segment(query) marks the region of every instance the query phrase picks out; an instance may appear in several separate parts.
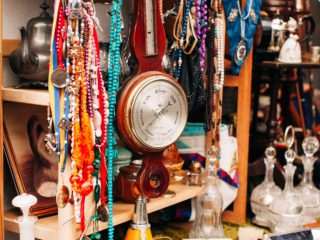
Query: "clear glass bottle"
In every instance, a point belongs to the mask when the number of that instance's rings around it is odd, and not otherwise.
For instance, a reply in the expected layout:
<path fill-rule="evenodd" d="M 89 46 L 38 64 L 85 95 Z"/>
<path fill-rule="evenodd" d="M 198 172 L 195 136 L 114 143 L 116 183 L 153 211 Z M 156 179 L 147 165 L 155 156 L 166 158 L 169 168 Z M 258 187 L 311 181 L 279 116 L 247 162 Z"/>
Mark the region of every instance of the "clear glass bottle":
<path fill-rule="evenodd" d="M 296 168 L 293 164 L 296 154 L 293 150 L 289 148 L 286 152 L 285 156 L 287 163 L 284 167 L 286 176 L 286 182 L 285 187 L 282 193 L 278 196 L 276 196 L 274 200 L 270 206 L 270 219 L 272 223 L 271 230 L 278 233 L 285 233 L 298 230 L 303 227 L 303 221 L 304 207 L 299 195 L 297 195 L 294 189 L 293 180 L 294 175 Z"/>
<path fill-rule="evenodd" d="M 282 191 L 275 183 L 273 179 L 273 173 L 274 165 L 276 161 L 276 149 L 271 146 L 265 150 L 265 154 L 266 158 L 264 160 L 266 170 L 265 171 L 265 176 L 264 181 L 253 190 L 250 199 L 252 210 L 255 215 L 253 222 L 258 225 L 266 227 L 271 227 L 271 222 L 268 215 L 269 209 L 270 204 L 273 202 L 275 197 L 280 195 Z"/>
<path fill-rule="evenodd" d="M 313 175 L 314 164 L 317 158 L 314 157 L 314 154 L 318 151 L 319 147 L 319 142 L 316 137 L 306 137 L 303 142 L 302 145 L 305 155 L 303 159 L 304 173 L 303 179 L 299 185 L 296 189 L 296 193 L 300 196 L 305 206 L 304 224 L 311 223 L 316 221 L 320 216 L 320 192 L 315 186 L 312 179 Z"/>
<path fill-rule="evenodd" d="M 218 189 L 217 182 L 217 167 L 220 154 L 219 149 L 214 146 L 208 150 L 207 155 L 209 165 L 206 170 L 206 182 L 204 187 L 201 193 L 198 197 L 196 201 L 196 218 L 193 225 L 192 229 L 190 232 L 189 237 L 194 239 L 201 238 L 201 239 L 206 238 L 224 237 L 224 232 L 222 224 L 221 217 L 223 202 L 222 196 Z"/>

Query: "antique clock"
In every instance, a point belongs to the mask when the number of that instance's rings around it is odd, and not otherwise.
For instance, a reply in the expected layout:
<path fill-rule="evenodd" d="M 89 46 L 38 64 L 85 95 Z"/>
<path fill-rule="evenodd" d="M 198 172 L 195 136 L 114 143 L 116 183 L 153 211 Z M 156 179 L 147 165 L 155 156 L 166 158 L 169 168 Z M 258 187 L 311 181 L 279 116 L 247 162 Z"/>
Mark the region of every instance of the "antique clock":
<path fill-rule="evenodd" d="M 138 174 L 137 183 L 140 192 L 149 197 L 159 197 L 167 190 L 169 182 L 169 174 L 162 161 L 162 152 L 176 141 L 184 129 L 188 115 L 187 98 L 182 88 L 171 75 L 164 73 L 162 66 L 162 59 L 166 50 L 166 37 L 164 27 L 162 23 L 160 1 L 162 0 L 138 0 L 136 5 L 137 13 L 131 36 L 131 48 L 138 62 L 136 75 L 127 81 L 122 88 L 118 97 L 117 118 L 118 130 L 123 140 L 132 150 L 144 154 L 143 164 Z"/>

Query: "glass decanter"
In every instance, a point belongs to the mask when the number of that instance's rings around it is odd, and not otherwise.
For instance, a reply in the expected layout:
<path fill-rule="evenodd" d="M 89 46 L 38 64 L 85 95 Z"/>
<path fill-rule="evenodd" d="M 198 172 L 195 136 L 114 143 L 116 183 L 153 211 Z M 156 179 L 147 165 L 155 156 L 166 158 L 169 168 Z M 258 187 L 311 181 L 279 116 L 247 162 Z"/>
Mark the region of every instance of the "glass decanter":
<path fill-rule="evenodd" d="M 276 150 L 272 145 L 265 150 L 265 154 L 266 158 L 264 160 L 266 170 L 265 171 L 265 177 L 263 182 L 255 188 L 252 192 L 250 201 L 251 203 L 252 210 L 255 215 L 253 222 L 258 225 L 266 227 L 271 227 L 271 222 L 268 215 L 269 209 L 270 204 L 274 201 L 275 197 L 281 195 L 281 190 L 275 183 L 273 179 L 273 173 L 274 165 L 276 161 Z"/>
<path fill-rule="evenodd" d="M 270 211 L 270 219 L 272 223 L 271 230 L 278 233 L 285 233 L 299 230 L 303 227 L 303 223 L 304 207 L 299 195 L 297 195 L 294 189 L 293 180 L 294 174 L 297 167 L 292 164 L 297 154 L 290 148 L 286 151 L 285 156 L 287 163 L 284 167 L 286 176 L 286 182 L 285 187 L 282 193 L 278 196 L 276 196 L 274 200 L 271 204 L 269 209 Z"/>
<path fill-rule="evenodd" d="M 318 151 L 319 147 L 319 142 L 316 137 L 306 137 L 302 143 L 302 147 L 305 155 L 303 159 L 304 173 L 303 180 L 296 189 L 296 192 L 300 197 L 304 204 L 305 208 L 304 222 L 305 224 L 315 222 L 320 215 L 320 192 L 315 186 L 312 179 L 313 175 L 314 164 L 317 158 L 314 157 L 314 154 Z"/>
<path fill-rule="evenodd" d="M 224 232 L 222 224 L 221 217 L 223 202 L 222 196 L 218 189 L 217 182 L 217 167 L 220 154 L 219 149 L 214 146 L 208 150 L 207 155 L 209 165 L 206 170 L 206 182 L 201 193 L 198 197 L 196 201 L 196 218 L 194 222 L 193 226 L 188 237 L 196 239 L 199 238 L 203 239 L 224 237 Z"/>

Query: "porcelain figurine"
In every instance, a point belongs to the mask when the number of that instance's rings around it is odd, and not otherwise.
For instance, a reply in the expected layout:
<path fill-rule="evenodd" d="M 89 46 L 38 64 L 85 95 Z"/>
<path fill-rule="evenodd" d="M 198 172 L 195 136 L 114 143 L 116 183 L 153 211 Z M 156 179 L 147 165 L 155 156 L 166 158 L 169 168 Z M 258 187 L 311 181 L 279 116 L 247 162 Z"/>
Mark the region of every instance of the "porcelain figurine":
<path fill-rule="evenodd" d="M 288 25 L 289 37 L 285 42 L 282 47 L 280 51 L 279 60 L 279 62 L 288 63 L 301 63 L 302 59 L 301 48 L 299 41 L 299 37 L 296 33 L 296 30 L 298 26 L 296 19 L 290 18 L 289 22 L 288 20 Z"/>

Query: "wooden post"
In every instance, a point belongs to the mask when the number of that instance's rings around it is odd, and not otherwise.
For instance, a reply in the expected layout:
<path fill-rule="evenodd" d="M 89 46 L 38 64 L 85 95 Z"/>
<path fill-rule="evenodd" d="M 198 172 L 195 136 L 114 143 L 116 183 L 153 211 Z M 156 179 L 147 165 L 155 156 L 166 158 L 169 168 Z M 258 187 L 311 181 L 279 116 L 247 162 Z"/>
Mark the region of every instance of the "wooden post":
<path fill-rule="evenodd" d="M 2 90 L 3 82 L 3 73 L 2 69 L 3 65 L 2 52 L 2 35 L 3 37 L 2 30 L 2 0 L 0 0 L 0 33 L 1 37 L 0 42 L 0 124 L 0 175 L 0 204 L 0 215 L 1 213 L 0 222 L 0 227 L 1 231 L 0 236 L 0 240 L 4 239 L 4 182 L 3 161 L 4 163 L 3 154 L 3 110 L 2 93 L 1 88 Z"/>

